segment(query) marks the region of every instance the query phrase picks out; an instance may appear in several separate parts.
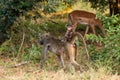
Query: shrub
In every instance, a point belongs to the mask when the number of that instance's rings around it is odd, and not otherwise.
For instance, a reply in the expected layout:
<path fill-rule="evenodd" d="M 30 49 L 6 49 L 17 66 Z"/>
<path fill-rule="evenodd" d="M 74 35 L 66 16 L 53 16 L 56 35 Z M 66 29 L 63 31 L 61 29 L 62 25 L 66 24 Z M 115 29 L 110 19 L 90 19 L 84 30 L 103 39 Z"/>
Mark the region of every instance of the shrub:
<path fill-rule="evenodd" d="M 120 61 L 119 63 L 120 59 L 120 26 L 119 21 L 120 21 L 117 16 L 113 15 L 115 16 L 107 17 L 103 16 L 101 17 L 104 24 L 104 26 L 107 32 L 105 37 L 104 38 L 100 37 L 94 37 L 93 35 L 89 35 L 85 36 L 88 38 L 86 39 L 91 39 L 93 41 L 100 41 L 103 45 L 101 50 L 97 51 L 96 52 L 95 48 L 91 47 L 93 48 L 90 48 L 91 54 L 91 60 L 97 64 L 98 64 L 99 68 L 101 65 L 101 67 L 105 66 L 106 68 L 110 70 L 110 69 L 114 72 L 120 72 L 119 70 L 120 66 Z"/>

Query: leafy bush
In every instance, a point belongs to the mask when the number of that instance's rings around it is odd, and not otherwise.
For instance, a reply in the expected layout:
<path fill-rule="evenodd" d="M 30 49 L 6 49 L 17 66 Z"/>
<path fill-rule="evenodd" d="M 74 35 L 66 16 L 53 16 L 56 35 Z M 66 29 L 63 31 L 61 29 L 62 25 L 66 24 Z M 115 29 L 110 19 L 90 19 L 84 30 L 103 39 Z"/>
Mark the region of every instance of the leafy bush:
<path fill-rule="evenodd" d="M 41 49 L 40 51 L 39 47 L 35 46 L 37 45 L 32 44 L 31 48 L 28 49 L 29 59 L 32 60 L 37 60 L 35 59 L 40 60 L 41 54 Z"/>
<path fill-rule="evenodd" d="M 40 6 L 43 11 L 43 12 L 48 13 L 56 12 L 57 10 L 61 10 L 67 7 L 68 6 L 69 6 L 74 2 L 71 0 L 56 0 L 58 1 L 54 0 L 50 1 L 52 0 L 47 0 L 45 1 L 41 3 L 40 2 Z"/>
<path fill-rule="evenodd" d="M 107 7 L 108 2 L 107 1 L 99 0 L 100 1 L 96 0 L 90 0 L 91 4 L 91 7 L 103 12 L 104 11 L 108 8 Z"/>
<path fill-rule="evenodd" d="M 38 41 L 39 43 L 39 38 L 41 34 L 45 32 L 49 32 L 53 35 L 59 37 L 63 36 L 65 31 L 65 23 L 63 23 L 58 20 L 59 22 L 60 23 L 56 24 L 43 18 L 42 19 L 40 25 L 39 23 L 35 24 L 33 19 L 28 19 L 24 16 L 19 16 L 21 17 L 17 18 L 15 22 L 14 23 L 14 24 L 11 29 L 11 32 L 9 32 L 10 38 L 10 39 L 6 41 L 3 45 L 0 46 L 0 54 L 10 57 L 12 57 L 16 58 L 18 55 L 19 52 L 20 54 L 20 59 L 27 60 L 34 60 L 32 61 L 40 59 L 41 48 L 38 47 L 40 47 Z M 24 37 L 24 41 L 23 38 L 23 34 L 25 35 Z M 23 41 L 23 43 L 22 47 L 21 47 L 22 42 Z M 43 23 L 42 21 L 43 19 Z M 21 48 L 20 50 L 20 46 Z"/>
<path fill-rule="evenodd" d="M 63 1 L 59 0 L 58 1 L 44 0 L 10 0 L 4 1 L 6 0 L 0 0 L 0 25 L 1 23 L 0 28 L 1 28 L 0 31 L 0 43 L 4 42 L 6 40 L 4 39 L 11 38 L 8 36 L 10 36 L 8 32 L 10 32 L 10 30 L 9 30 L 13 25 L 17 18 L 22 15 L 22 16 L 26 14 L 26 12 L 33 9 L 35 13 L 36 14 L 32 17 L 35 19 L 39 17 L 40 15 L 41 17 L 41 13 L 37 11 L 39 7 L 40 9 L 41 7 L 41 11 L 42 9 L 45 13 L 49 13 L 54 12 L 60 9 L 62 9 L 69 5 L 68 3 L 72 2 L 70 1 L 72 0 L 68 1 L 64 0 Z M 40 2 L 40 6 L 38 5 Z"/>
<path fill-rule="evenodd" d="M 10 36 L 8 32 L 10 32 L 11 27 L 14 23 L 14 22 L 16 19 L 17 18 L 21 15 L 23 15 L 29 10 L 31 10 L 38 1 L 42 1 L 40 0 L 10 0 L 4 1 L 6 0 L 0 0 L 0 25 L 1 23 L 0 28 L 1 28 L 0 31 L 0 43 L 4 42 L 6 38 L 7 39 L 11 37 L 8 36 Z"/>
<path fill-rule="evenodd" d="M 103 45 L 101 50 L 97 51 L 96 52 L 95 48 L 90 48 L 91 52 L 91 57 L 92 61 L 96 63 L 97 64 L 102 67 L 103 66 L 108 67 L 106 68 L 110 69 L 115 72 L 115 71 L 120 72 L 119 70 L 120 66 L 120 61 L 119 63 L 120 59 L 120 26 L 119 21 L 120 21 L 117 16 L 113 15 L 115 16 L 108 17 L 102 16 L 102 20 L 104 24 L 104 26 L 107 32 L 105 37 L 104 38 L 100 37 L 96 37 L 92 36 L 91 38 L 91 35 L 87 35 L 87 39 L 88 38 L 94 41 L 100 41 Z"/>

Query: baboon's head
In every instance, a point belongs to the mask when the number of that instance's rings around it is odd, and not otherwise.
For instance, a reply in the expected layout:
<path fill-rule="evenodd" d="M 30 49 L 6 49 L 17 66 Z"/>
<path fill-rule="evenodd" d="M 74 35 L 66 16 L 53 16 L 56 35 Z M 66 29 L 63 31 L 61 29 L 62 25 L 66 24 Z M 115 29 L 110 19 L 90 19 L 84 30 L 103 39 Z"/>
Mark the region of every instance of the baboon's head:
<path fill-rule="evenodd" d="M 66 31 L 65 36 L 66 38 L 70 38 L 72 35 L 74 31 L 74 27 L 71 25 L 67 25 L 66 27 Z"/>
<path fill-rule="evenodd" d="M 48 33 L 44 33 L 46 34 L 42 34 L 40 37 L 40 43 L 42 46 L 49 37 L 51 35 Z"/>

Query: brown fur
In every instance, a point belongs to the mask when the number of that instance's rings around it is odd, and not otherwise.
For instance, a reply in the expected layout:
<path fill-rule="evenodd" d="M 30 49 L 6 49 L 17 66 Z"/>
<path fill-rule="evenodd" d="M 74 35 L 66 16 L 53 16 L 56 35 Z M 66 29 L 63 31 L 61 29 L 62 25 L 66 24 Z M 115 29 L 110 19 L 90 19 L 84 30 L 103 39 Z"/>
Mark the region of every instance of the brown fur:
<path fill-rule="evenodd" d="M 85 34 L 87 34 L 89 29 L 89 27 L 91 27 L 94 34 L 96 35 L 95 26 L 98 26 L 101 30 L 104 35 L 105 35 L 105 32 L 100 20 L 98 19 L 96 19 L 96 15 L 93 13 L 81 10 L 76 10 L 72 11 L 72 12 L 68 14 L 68 25 L 71 25 L 73 27 L 73 31 L 75 31 L 76 28 L 78 23 L 87 25 L 87 27 L 85 31 Z"/>
<path fill-rule="evenodd" d="M 71 43 L 74 44 L 76 42 L 74 41 L 75 39 L 73 38 L 78 37 L 78 39 L 82 39 L 84 46 L 87 56 L 88 60 L 90 58 L 89 55 L 87 48 L 86 42 L 83 36 L 81 36 L 83 35 L 78 32 L 73 32 L 73 31 L 71 27 L 67 27 L 67 30 L 65 36 L 66 40 Z"/>
<path fill-rule="evenodd" d="M 74 40 L 76 38 L 72 37 L 75 38 L 70 40 L 72 40 L 74 41 L 69 41 L 63 42 L 60 40 L 55 38 L 49 34 L 47 33 L 48 34 L 43 34 L 41 37 L 40 43 L 43 45 L 42 55 L 41 60 L 41 66 L 40 67 L 42 68 L 44 64 L 46 59 L 46 55 L 47 51 L 49 51 L 56 54 L 59 60 L 61 65 L 62 65 L 63 69 L 65 69 L 63 57 L 64 52 L 66 54 L 70 61 L 70 62 L 74 67 L 79 68 L 79 64 L 75 61 L 76 49 L 74 48 L 77 48 L 73 46 L 75 45 L 73 44 L 75 40 Z"/>

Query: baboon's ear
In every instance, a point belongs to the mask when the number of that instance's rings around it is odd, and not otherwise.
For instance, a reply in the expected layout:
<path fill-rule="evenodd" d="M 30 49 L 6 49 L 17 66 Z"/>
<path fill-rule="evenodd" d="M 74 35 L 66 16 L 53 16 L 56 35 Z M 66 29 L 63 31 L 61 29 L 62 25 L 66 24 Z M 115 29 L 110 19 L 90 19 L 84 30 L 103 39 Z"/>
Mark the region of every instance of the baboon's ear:
<path fill-rule="evenodd" d="M 48 37 L 50 34 L 50 32 L 47 32 Z"/>
<path fill-rule="evenodd" d="M 46 37 L 50 36 L 50 33 L 48 32 L 46 33 L 45 34 Z"/>

